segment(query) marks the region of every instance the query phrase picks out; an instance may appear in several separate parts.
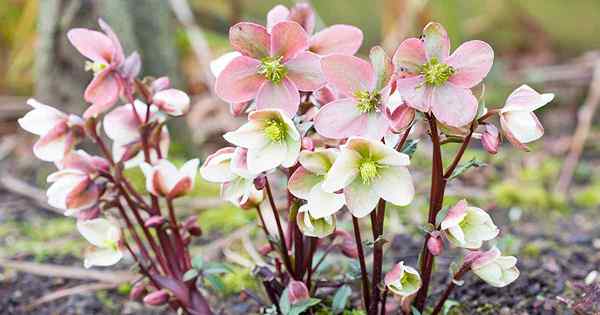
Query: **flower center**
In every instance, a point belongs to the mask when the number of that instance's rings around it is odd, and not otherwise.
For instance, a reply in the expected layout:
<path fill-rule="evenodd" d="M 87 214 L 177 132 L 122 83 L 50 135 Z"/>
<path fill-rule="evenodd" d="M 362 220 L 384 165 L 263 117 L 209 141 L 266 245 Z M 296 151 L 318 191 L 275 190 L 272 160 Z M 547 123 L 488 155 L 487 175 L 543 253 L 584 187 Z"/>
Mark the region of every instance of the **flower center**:
<path fill-rule="evenodd" d="M 456 71 L 454 68 L 446 64 L 441 63 L 435 58 L 433 58 L 421 67 L 421 73 L 424 77 L 426 83 L 435 86 L 439 86 L 445 83 Z"/>
<path fill-rule="evenodd" d="M 286 75 L 287 71 L 286 67 L 282 63 L 283 57 L 266 57 L 262 59 L 262 60 L 258 70 L 258 73 L 264 76 L 268 80 L 274 83 L 280 83 Z"/>
<path fill-rule="evenodd" d="M 287 135 L 287 128 L 285 124 L 281 121 L 275 120 L 271 119 L 273 120 L 268 120 L 264 129 L 264 132 L 267 138 L 274 142 L 279 142 L 285 139 Z"/>
<path fill-rule="evenodd" d="M 381 98 L 379 92 L 357 91 L 354 95 L 357 101 L 357 108 L 360 112 L 365 113 L 372 112 L 376 110 L 380 102 Z"/>
<path fill-rule="evenodd" d="M 85 71 L 91 71 L 96 75 L 108 67 L 108 65 L 104 63 L 97 61 L 93 62 L 89 61 L 86 61 L 85 64 Z"/>
<path fill-rule="evenodd" d="M 379 171 L 378 171 L 381 167 L 377 162 L 372 160 L 373 159 L 368 158 L 361 161 L 359 165 L 359 174 L 361 179 L 364 184 L 369 184 L 379 175 Z"/>

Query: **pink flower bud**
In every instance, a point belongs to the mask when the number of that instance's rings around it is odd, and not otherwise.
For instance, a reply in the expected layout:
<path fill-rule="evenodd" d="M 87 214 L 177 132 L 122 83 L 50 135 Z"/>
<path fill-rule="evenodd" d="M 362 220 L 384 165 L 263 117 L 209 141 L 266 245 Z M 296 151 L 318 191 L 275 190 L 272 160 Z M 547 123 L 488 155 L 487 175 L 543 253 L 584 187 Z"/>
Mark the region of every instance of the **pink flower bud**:
<path fill-rule="evenodd" d="M 167 89 L 159 92 L 155 94 L 153 98 L 153 102 L 161 111 L 166 113 L 172 116 L 180 116 L 186 114 L 189 110 L 191 100 L 189 96 L 185 92 L 175 89 Z"/>
<path fill-rule="evenodd" d="M 500 138 L 498 130 L 495 125 L 489 124 L 485 124 L 485 130 L 482 136 L 481 141 L 482 145 L 487 152 L 491 154 L 497 154 L 500 143 Z"/>
<path fill-rule="evenodd" d="M 197 216 L 194 215 L 187 218 L 183 223 L 184 228 L 188 231 L 190 235 L 197 236 L 198 236 L 202 235 L 202 231 L 198 224 L 197 220 Z"/>
<path fill-rule="evenodd" d="M 313 151 L 315 147 L 314 142 L 311 138 L 307 137 L 303 137 L 302 140 L 302 148 L 309 151 Z"/>
<path fill-rule="evenodd" d="M 163 77 L 157 78 L 157 79 L 153 81 L 151 85 L 152 89 L 155 93 L 166 89 L 170 87 L 170 80 L 168 77 L 164 76 Z"/>
<path fill-rule="evenodd" d="M 168 199 L 173 199 L 184 195 L 193 189 L 198 168 L 199 160 L 195 159 L 188 161 L 178 170 L 169 160 L 161 159 L 154 166 L 147 163 L 142 163 L 140 166 L 146 178 L 146 189 L 151 193 L 156 196 L 166 197 Z"/>
<path fill-rule="evenodd" d="M 157 215 L 155 216 L 153 216 L 147 219 L 144 224 L 146 228 L 147 227 L 155 228 L 159 227 L 165 223 L 165 221 L 164 217 Z"/>
<path fill-rule="evenodd" d="M 301 302 L 310 298 L 310 296 L 308 290 L 306 286 L 303 282 L 294 280 L 291 280 L 288 286 L 288 296 L 289 302 L 293 305 Z"/>
<path fill-rule="evenodd" d="M 431 235 L 428 240 L 427 243 L 427 247 L 429 251 L 432 255 L 437 256 L 441 254 L 443 250 L 443 242 L 440 238 L 439 236 L 435 236 Z"/>
<path fill-rule="evenodd" d="M 140 300 L 144 294 L 148 293 L 147 292 L 145 283 L 141 282 L 137 282 L 132 288 L 130 292 L 129 297 L 132 300 Z"/>
<path fill-rule="evenodd" d="M 358 252 L 356 244 L 352 235 L 346 231 L 341 229 L 337 229 L 334 233 L 334 235 L 341 238 L 342 240 L 341 244 L 339 245 L 340 249 L 342 252 L 342 254 L 349 258 L 350 258 L 354 259 L 358 257 Z"/>
<path fill-rule="evenodd" d="M 257 190 L 261 190 L 265 187 L 266 183 L 266 180 L 264 176 L 259 176 L 254 179 L 254 183 L 255 187 Z"/>
<path fill-rule="evenodd" d="M 268 255 L 269 253 L 273 251 L 273 248 L 271 244 L 269 243 L 267 243 L 259 248 L 259 253 L 264 256 Z"/>
<path fill-rule="evenodd" d="M 415 118 L 416 112 L 413 108 L 408 106 L 406 103 L 402 103 L 402 104 L 392 111 L 387 106 L 385 109 L 385 116 L 389 122 L 390 128 L 393 132 L 398 133 L 402 132 L 411 125 Z"/>
<path fill-rule="evenodd" d="M 235 117 L 240 116 L 245 113 L 245 112 L 248 108 L 250 106 L 250 102 L 242 102 L 240 103 L 230 103 L 230 111 L 231 115 Z"/>
<path fill-rule="evenodd" d="M 149 294 L 144 297 L 143 302 L 148 305 L 154 306 L 158 306 L 163 305 L 167 303 L 169 299 L 169 294 L 166 290 L 162 289 L 157 291 L 156 291 Z"/>
<path fill-rule="evenodd" d="M 93 207 L 88 209 L 82 210 L 77 214 L 77 218 L 80 220 L 89 220 L 94 219 L 99 217 L 101 211 L 100 207 L 96 206 Z"/>
<path fill-rule="evenodd" d="M 324 105 L 329 103 L 333 101 L 337 98 L 335 94 L 332 89 L 326 86 L 323 87 L 315 91 L 313 94 L 319 104 Z"/>

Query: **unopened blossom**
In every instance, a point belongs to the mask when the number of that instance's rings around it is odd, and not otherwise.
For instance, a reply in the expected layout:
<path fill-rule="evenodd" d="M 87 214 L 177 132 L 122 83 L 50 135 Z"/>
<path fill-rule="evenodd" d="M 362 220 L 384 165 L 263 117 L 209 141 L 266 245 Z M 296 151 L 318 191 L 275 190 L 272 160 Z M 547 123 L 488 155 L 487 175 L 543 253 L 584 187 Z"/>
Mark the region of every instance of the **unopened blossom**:
<path fill-rule="evenodd" d="M 417 270 L 412 267 L 404 265 L 404 261 L 400 261 L 384 277 L 384 283 L 390 292 L 400 296 L 405 297 L 410 296 L 416 293 L 420 288 L 422 283 L 421 278 Z"/>
<path fill-rule="evenodd" d="M 301 281 L 291 280 L 287 287 L 288 300 L 292 305 L 297 304 L 309 299 L 310 295 L 308 289 L 305 284 Z"/>
<path fill-rule="evenodd" d="M 390 96 L 388 100 L 388 105 L 384 109 L 384 113 L 386 118 L 387 118 L 390 130 L 395 133 L 400 133 L 407 129 L 410 125 L 411 126 L 416 116 L 416 110 L 408 105 L 401 97 L 397 91 Z"/>
<path fill-rule="evenodd" d="M 478 102 L 470 89 L 481 82 L 489 72 L 492 66 L 494 55 L 492 48 L 486 42 L 475 40 L 466 42 L 461 45 L 450 55 L 450 42 L 447 32 L 441 24 L 432 22 L 425 26 L 422 38 L 410 38 L 402 42 L 393 56 L 397 79 L 397 88 L 410 106 L 422 112 L 433 114 L 437 120 L 454 127 L 460 127 L 468 124 L 474 119 L 477 112 Z"/>
<path fill-rule="evenodd" d="M 479 251 L 470 253 L 465 257 L 465 261 L 472 260 L 471 265 L 471 270 L 481 279 L 492 286 L 497 287 L 505 287 L 517 279 L 520 273 L 516 266 L 517 258 L 513 256 L 503 256 L 498 248 L 495 247 L 490 250 L 485 252 L 479 252 Z"/>
<path fill-rule="evenodd" d="M 481 136 L 481 142 L 483 147 L 488 153 L 493 154 L 497 154 L 500 144 L 500 135 L 498 130 L 496 126 L 492 124 L 484 124 L 485 130 Z"/>
<path fill-rule="evenodd" d="M 102 172 L 107 172 L 109 168 L 108 162 L 102 158 L 89 155 L 83 151 L 79 150 L 68 154 L 59 164 L 59 170 L 51 174 L 47 178 L 47 182 L 52 183 L 47 191 L 48 203 L 52 206 L 65 211 L 65 216 L 77 215 L 80 211 L 89 209 L 94 207 L 103 193 L 105 188 L 105 182 L 98 179 L 98 175 Z"/>
<path fill-rule="evenodd" d="M 307 236 L 312 237 L 322 238 L 327 236 L 334 232 L 336 228 L 336 220 L 335 215 L 330 215 L 318 218 L 312 216 L 308 205 L 304 204 L 299 208 L 298 213 L 296 217 L 297 225 L 302 233 Z"/>
<path fill-rule="evenodd" d="M 85 118 L 92 117 L 104 112 L 112 107 L 116 102 L 123 88 L 123 81 L 119 73 L 120 68 L 124 63 L 125 59 L 122 47 L 117 37 L 109 26 L 101 19 L 98 20 L 99 26 L 105 33 L 83 28 L 76 28 L 69 31 L 67 36 L 72 45 L 83 55 L 91 61 L 86 62 L 86 69 L 92 71 L 94 75 L 93 79 L 87 87 L 84 94 L 85 100 L 93 104 L 84 113 Z"/>
<path fill-rule="evenodd" d="M 338 153 L 336 149 L 327 149 L 319 148 L 314 151 L 301 150 L 299 158 L 300 165 L 289 178 L 288 189 L 292 195 L 298 198 L 308 200 L 306 205 L 311 218 L 318 219 L 324 218 L 332 215 L 344 206 L 345 200 L 343 193 L 325 191 L 322 186 L 327 173 L 331 168 L 335 161 Z"/>
<path fill-rule="evenodd" d="M 310 37 L 309 43 L 309 50 L 319 55 L 338 54 L 354 55 L 361 46 L 363 39 L 363 32 L 358 28 L 350 25 L 340 24 L 336 24 L 325 28 Z M 288 20 L 296 22 L 302 26 L 309 35 L 313 33 L 315 26 L 315 13 L 311 6 L 307 3 L 298 3 L 290 9 L 282 5 L 277 5 L 268 12 L 267 17 L 267 30 L 270 32 L 274 25 L 282 21 Z"/>
<path fill-rule="evenodd" d="M 325 191 L 334 192 L 343 189 L 346 205 L 352 214 L 359 218 L 368 215 L 376 206 L 380 198 L 385 200 L 395 205 L 402 206 L 408 205 L 414 197 L 414 187 L 412 183 L 412 178 L 407 168 L 410 163 L 408 155 L 399 152 L 378 141 L 357 137 L 352 137 L 343 145 L 337 158 L 326 176 L 322 186 Z"/>
<path fill-rule="evenodd" d="M 75 145 L 84 137 L 83 120 L 75 115 L 68 115 L 50 106 L 41 103 L 33 99 L 28 99 L 27 104 L 34 108 L 18 120 L 19 125 L 27 131 L 40 136 L 40 139 L 34 144 L 33 151 L 36 157 L 42 160 L 52 162 L 60 161 L 66 155 L 74 149 Z"/>
<path fill-rule="evenodd" d="M 153 104 L 158 107 L 159 110 L 172 116 L 180 116 L 186 114 L 189 110 L 191 100 L 189 96 L 185 92 L 175 89 L 165 89 L 154 94 L 153 99 Z"/>
<path fill-rule="evenodd" d="M 170 297 L 170 295 L 168 291 L 164 289 L 161 289 L 148 294 L 143 298 L 143 302 L 148 305 L 155 306 L 159 306 L 163 305 L 167 303 Z"/>
<path fill-rule="evenodd" d="M 388 122 L 384 114 L 385 107 L 390 93 L 390 79 L 393 71 L 391 61 L 380 46 L 372 48 L 370 56 L 371 64 L 357 57 L 338 54 L 334 54 L 323 57 L 321 61 L 323 72 L 329 84 L 344 96 L 323 106 L 315 118 L 315 129 L 321 135 L 328 138 L 341 139 L 353 136 L 360 136 L 380 140 L 388 130 Z"/>
<path fill-rule="evenodd" d="M 224 138 L 229 142 L 237 146 L 242 147 L 247 149 L 247 165 L 250 172 L 257 174 L 280 166 L 287 167 L 293 166 L 296 162 L 300 151 L 301 143 L 301 137 L 293 122 L 283 111 L 276 109 L 267 109 L 265 110 L 258 110 L 249 114 L 248 118 L 248 122 L 236 130 L 224 134 Z"/>
<path fill-rule="evenodd" d="M 178 170 L 169 160 L 161 159 L 154 166 L 144 162 L 140 166 L 146 178 L 146 189 L 155 196 L 160 196 L 169 199 L 177 198 L 186 194 L 193 189 L 198 169 L 199 159 L 193 159 L 188 161 Z"/>
<path fill-rule="evenodd" d="M 440 236 L 439 231 L 434 231 L 438 233 L 431 233 L 427 241 L 427 247 L 430 253 L 435 256 L 439 256 L 442 252 L 444 248 L 444 244 Z"/>
<path fill-rule="evenodd" d="M 333 236 L 341 238 L 340 244 L 338 245 L 343 255 L 349 258 L 355 259 L 359 257 L 358 250 L 356 244 L 355 238 L 348 232 L 344 230 L 340 229 L 336 229 Z"/>
<path fill-rule="evenodd" d="M 527 85 L 522 85 L 511 93 L 500 113 L 500 120 L 502 129 L 505 136 L 515 147 L 528 151 L 527 143 L 534 141 L 542 137 L 544 133 L 544 129 L 536 116 L 533 112 L 547 104 L 553 100 L 554 94 L 550 93 L 540 94 Z"/>
<path fill-rule="evenodd" d="M 254 23 L 244 22 L 239 23 L 230 28 L 229 36 L 231 45 L 242 55 L 229 62 L 216 79 L 215 86 L 216 94 L 224 100 L 230 103 L 241 103 L 255 99 L 257 109 L 275 108 L 280 109 L 291 116 L 295 115 L 300 103 L 300 96 L 299 91 L 313 91 L 324 85 L 325 81 L 321 71 L 318 55 L 308 51 L 309 41 L 308 35 L 299 24 L 289 21 L 283 21 L 274 25 L 270 33 L 262 26 Z"/>
<path fill-rule="evenodd" d="M 94 266 L 108 266 L 116 264 L 121 259 L 123 255 L 120 248 L 121 232 L 119 226 L 105 218 L 96 218 L 98 219 L 86 220 L 81 220 L 77 222 L 77 228 L 80 233 L 86 240 L 92 244 L 95 248 L 85 253 L 84 265 L 86 269 Z"/>
<path fill-rule="evenodd" d="M 481 247 L 484 241 L 488 241 L 495 238 L 498 234 L 499 230 L 493 222 L 491 216 L 486 212 L 480 208 L 469 206 L 464 199 L 449 209 L 448 213 L 442 222 L 440 228 L 446 233 L 447 239 L 456 246 L 471 249 L 477 249 Z"/>
<path fill-rule="evenodd" d="M 221 184 L 221 197 L 238 206 L 248 205 L 252 204 L 256 206 L 263 200 L 263 195 L 262 191 L 255 188 L 254 181 L 258 174 L 249 172 L 247 162 L 247 150 L 243 148 L 225 147 L 208 156 L 200 168 L 200 174 L 205 180 Z"/>

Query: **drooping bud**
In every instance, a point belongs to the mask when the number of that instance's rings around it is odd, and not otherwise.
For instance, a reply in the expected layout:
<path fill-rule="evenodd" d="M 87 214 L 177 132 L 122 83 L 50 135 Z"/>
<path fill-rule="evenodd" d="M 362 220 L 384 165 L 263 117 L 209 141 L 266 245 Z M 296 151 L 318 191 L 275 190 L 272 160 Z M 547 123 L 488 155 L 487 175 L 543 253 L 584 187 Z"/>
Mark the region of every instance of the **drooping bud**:
<path fill-rule="evenodd" d="M 170 87 L 170 80 L 168 77 L 164 76 L 162 77 L 160 77 L 153 81 L 151 85 L 152 89 L 155 93 L 166 89 Z"/>
<path fill-rule="evenodd" d="M 307 137 L 303 137 L 302 140 L 302 149 L 310 151 L 313 151 L 315 147 L 314 142 L 311 138 Z"/>
<path fill-rule="evenodd" d="M 243 102 L 241 103 L 231 103 L 230 106 L 230 114 L 235 117 L 242 115 L 247 110 L 251 103 L 252 102 Z"/>
<path fill-rule="evenodd" d="M 266 184 L 266 180 L 264 176 L 259 176 L 255 178 L 254 181 L 255 188 L 258 190 L 263 190 Z"/>
<path fill-rule="evenodd" d="M 403 103 L 393 110 L 393 111 L 387 107 L 385 109 L 385 116 L 389 123 L 390 128 L 393 132 L 398 133 L 402 132 L 411 125 L 414 120 L 416 115 L 416 111 L 411 107 L 410 107 L 405 103 Z"/>
<path fill-rule="evenodd" d="M 442 252 L 444 247 L 443 246 L 443 242 L 441 239 L 438 231 L 433 231 L 435 232 L 432 232 L 427 242 L 427 247 L 430 253 L 435 256 L 439 256 Z"/>
<path fill-rule="evenodd" d="M 261 255 L 265 256 L 269 254 L 269 253 L 273 251 L 273 247 L 270 242 L 260 247 L 258 251 Z"/>
<path fill-rule="evenodd" d="M 384 282 L 388 289 L 393 293 L 399 295 L 403 297 L 409 296 L 415 294 L 420 288 L 422 283 L 421 278 L 417 270 L 409 266 L 405 266 L 403 260 L 393 267 L 394 268 L 385 275 Z"/>
<path fill-rule="evenodd" d="M 162 289 L 157 291 L 156 291 L 149 294 L 144 297 L 143 302 L 148 305 L 154 306 L 158 306 L 163 305 L 167 303 L 169 299 L 169 294 L 166 290 Z"/>
<path fill-rule="evenodd" d="M 288 299 L 291 305 L 297 304 L 310 298 L 310 295 L 308 290 L 306 286 L 303 282 L 294 280 L 291 280 L 288 286 Z"/>
<path fill-rule="evenodd" d="M 165 221 L 164 217 L 157 215 L 156 215 L 147 219 L 144 224 L 146 228 L 147 227 L 152 228 L 156 228 L 162 226 L 165 222 Z"/>
<path fill-rule="evenodd" d="M 199 225 L 198 226 L 197 216 L 194 215 L 189 217 L 183 222 L 183 227 L 187 230 L 190 235 L 196 236 L 200 236 L 202 235 L 202 231 Z"/>
<path fill-rule="evenodd" d="M 486 124 L 484 133 L 482 134 L 481 141 L 483 147 L 488 153 L 493 154 L 497 154 L 500 143 L 500 139 L 499 132 L 496 126 L 490 124 Z"/>
<path fill-rule="evenodd" d="M 141 299 L 143 295 L 145 295 L 147 292 L 145 283 L 141 281 L 135 283 L 132 288 L 130 292 L 129 297 L 132 301 L 133 300 L 137 301 Z"/>

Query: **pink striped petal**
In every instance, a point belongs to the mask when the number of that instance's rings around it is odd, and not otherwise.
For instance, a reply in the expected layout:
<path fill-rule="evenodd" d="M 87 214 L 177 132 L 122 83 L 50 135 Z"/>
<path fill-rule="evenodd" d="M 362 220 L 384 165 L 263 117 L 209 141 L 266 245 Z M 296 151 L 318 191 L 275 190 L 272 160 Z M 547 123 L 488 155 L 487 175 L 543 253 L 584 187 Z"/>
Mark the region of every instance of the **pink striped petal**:
<path fill-rule="evenodd" d="M 114 50 L 113 43 L 108 36 L 100 32 L 82 28 L 77 28 L 70 30 L 67 34 L 67 36 L 72 45 L 84 56 L 93 61 L 97 61 L 109 64 L 112 58 Z"/>
<path fill-rule="evenodd" d="M 260 64 L 259 60 L 244 56 L 239 56 L 231 61 L 220 74 L 217 78 L 215 84 L 215 91 L 218 96 L 224 100 L 231 103 L 239 103 L 248 101 L 256 97 L 257 92 L 262 84 L 265 80 L 263 76 L 258 74 L 257 70 Z"/>
<path fill-rule="evenodd" d="M 333 25 L 322 30 L 311 37 L 310 42 L 310 50 L 320 55 L 336 54 L 353 55 L 356 53 L 362 44 L 363 38 L 363 34 L 361 30 L 353 26 L 340 24 Z"/>
<path fill-rule="evenodd" d="M 323 107 L 321 109 L 315 118 L 315 130 L 321 135 L 328 138 L 337 139 L 343 139 L 355 135 L 359 135 L 364 132 L 368 124 L 368 115 L 361 113 L 356 107 L 356 101 L 352 98 L 344 98 L 329 103 Z"/>
<path fill-rule="evenodd" d="M 73 188 L 68 194 L 66 198 L 66 203 L 67 209 L 79 209 L 88 208 L 94 205 L 97 201 L 101 193 L 100 187 L 90 179 L 86 178 Z"/>
<path fill-rule="evenodd" d="M 452 127 L 461 127 L 467 125 L 472 122 L 477 112 L 478 102 L 476 98 L 469 89 L 458 87 L 450 83 L 446 83 L 445 85 L 434 88 L 431 100 L 431 109 L 436 118 L 441 122 L 451 126 Z"/>
<path fill-rule="evenodd" d="M 300 103 L 300 95 L 297 88 L 293 82 L 286 78 L 279 83 L 274 83 L 270 81 L 264 81 L 257 94 L 256 103 L 257 110 L 268 109 L 272 108 L 284 110 L 291 118 L 296 114 Z"/>
<path fill-rule="evenodd" d="M 430 111 L 431 105 L 431 95 L 432 89 L 425 85 L 424 80 L 422 76 L 408 77 L 410 78 L 398 79 L 396 82 L 396 89 L 404 99 L 409 106 L 418 110 L 426 113 Z"/>
<path fill-rule="evenodd" d="M 424 45 L 423 41 L 417 38 L 410 38 L 403 41 L 399 46 L 394 54 L 392 60 L 395 67 L 395 71 L 400 78 L 417 75 L 421 66 L 427 62 Z"/>
<path fill-rule="evenodd" d="M 269 55 L 270 40 L 270 36 L 268 33 L 266 28 L 258 24 L 247 22 L 240 22 L 230 28 L 229 33 L 229 38 L 231 46 L 242 54 L 255 59 L 260 59 Z"/>
<path fill-rule="evenodd" d="M 429 22 L 425 27 L 423 31 L 425 52 L 428 60 L 435 58 L 440 62 L 444 62 L 449 55 L 450 45 L 450 41 L 447 32 L 444 27 L 440 24 L 435 22 Z"/>
<path fill-rule="evenodd" d="M 87 87 L 84 93 L 84 99 L 88 102 L 92 103 L 92 106 L 87 109 L 84 113 L 84 118 L 95 116 L 111 108 L 116 102 L 119 96 L 121 87 L 120 84 L 110 68 L 107 69 L 97 74 Z"/>
<path fill-rule="evenodd" d="M 270 53 L 271 56 L 283 57 L 283 60 L 286 61 L 293 58 L 308 48 L 308 44 L 309 38 L 306 32 L 298 23 L 289 21 L 285 21 L 275 24 L 271 32 Z"/>
<path fill-rule="evenodd" d="M 288 71 L 286 77 L 293 81 L 299 90 L 304 91 L 313 91 L 321 87 L 325 84 L 325 78 L 321 70 L 320 59 L 318 55 L 307 51 L 300 54 L 296 57 L 288 61 L 285 65 Z"/>
<path fill-rule="evenodd" d="M 282 21 L 283 21 L 287 20 L 289 15 L 290 15 L 290 12 L 288 8 L 282 5 L 277 5 L 271 9 L 267 14 L 267 32 L 271 32 L 274 25 Z"/>
<path fill-rule="evenodd" d="M 482 41 L 474 40 L 464 43 L 456 49 L 452 55 L 447 59 L 445 63 L 453 67 L 456 71 L 448 80 L 459 87 L 470 88 L 480 83 L 489 72 L 492 66 L 494 57 L 494 52 L 490 45 Z"/>
<path fill-rule="evenodd" d="M 322 70 L 328 82 L 339 92 L 347 96 L 353 96 L 356 91 L 372 91 L 375 86 L 375 74 L 371 64 L 357 57 L 338 54 L 334 54 L 322 58 L 321 61 Z"/>

